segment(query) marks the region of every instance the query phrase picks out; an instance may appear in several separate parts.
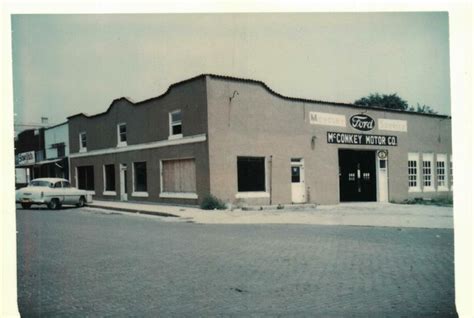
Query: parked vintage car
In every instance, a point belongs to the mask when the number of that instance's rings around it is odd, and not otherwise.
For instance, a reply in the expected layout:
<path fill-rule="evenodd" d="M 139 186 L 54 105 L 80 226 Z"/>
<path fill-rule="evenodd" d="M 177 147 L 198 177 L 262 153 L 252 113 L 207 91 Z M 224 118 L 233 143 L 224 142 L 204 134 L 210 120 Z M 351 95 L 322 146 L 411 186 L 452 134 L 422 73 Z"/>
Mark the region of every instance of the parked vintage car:
<path fill-rule="evenodd" d="M 39 178 L 31 181 L 26 187 L 16 190 L 16 202 L 21 204 L 22 208 L 30 208 L 32 204 L 41 205 L 45 204 L 51 209 L 59 209 L 64 204 L 69 204 L 81 207 L 92 201 L 91 195 L 84 190 L 80 190 L 71 186 L 68 180 L 59 178 Z"/>

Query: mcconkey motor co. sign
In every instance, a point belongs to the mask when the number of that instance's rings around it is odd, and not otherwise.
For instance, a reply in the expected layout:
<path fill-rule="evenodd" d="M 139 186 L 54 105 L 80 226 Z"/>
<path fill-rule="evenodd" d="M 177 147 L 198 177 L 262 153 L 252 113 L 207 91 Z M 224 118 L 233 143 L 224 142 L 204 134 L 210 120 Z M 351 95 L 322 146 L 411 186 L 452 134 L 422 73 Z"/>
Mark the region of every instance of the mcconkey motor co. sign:
<path fill-rule="evenodd" d="M 357 134 L 347 133 L 327 132 L 327 142 L 333 144 L 343 144 L 366 145 L 394 146 L 397 146 L 397 136 L 379 135 L 375 135 Z"/>
<path fill-rule="evenodd" d="M 353 115 L 350 119 L 350 125 L 354 128 L 363 131 L 368 131 L 372 130 L 375 126 L 375 120 L 370 117 L 370 116 L 363 114 L 355 114 L 357 115 Z"/>

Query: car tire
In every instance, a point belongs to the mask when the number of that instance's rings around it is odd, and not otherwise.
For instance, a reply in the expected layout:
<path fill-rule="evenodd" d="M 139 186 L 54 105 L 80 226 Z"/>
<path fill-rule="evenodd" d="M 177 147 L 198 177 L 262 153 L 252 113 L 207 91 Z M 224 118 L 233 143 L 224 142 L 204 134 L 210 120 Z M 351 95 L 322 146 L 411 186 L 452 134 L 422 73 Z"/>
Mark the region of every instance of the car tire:
<path fill-rule="evenodd" d="M 31 207 L 31 203 L 21 203 L 22 208 L 25 209 L 29 209 Z"/>
<path fill-rule="evenodd" d="M 86 203 L 86 201 L 84 197 L 82 196 L 79 198 L 79 202 L 75 205 L 78 207 L 84 207 Z"/>
<path fill-rule="evenodd" d="M 57 199 L 52 199 L 48 204 L 48 208 L 52 210 L 59 209 L 61 205 L 60 204 L 59 200 Z"/>

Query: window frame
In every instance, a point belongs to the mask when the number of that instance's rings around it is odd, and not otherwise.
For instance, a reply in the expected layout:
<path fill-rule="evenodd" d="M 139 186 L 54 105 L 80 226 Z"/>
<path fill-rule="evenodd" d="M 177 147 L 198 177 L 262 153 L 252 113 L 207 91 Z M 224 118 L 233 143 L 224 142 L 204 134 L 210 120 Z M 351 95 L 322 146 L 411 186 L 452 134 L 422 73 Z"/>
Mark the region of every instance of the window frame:
<path fill-rule="evenodd" d="M 183 130 L 182 117 L 182 110 L 180 109 L 179 109 L 169 112 L 169 138 L 167 139 L 174 139 L 181 138 L 183 137 L 182 128 Z M 181 133 L 177 134 L 173 134 L 173 127 L 175 127 L 176 126 L 181 126 Z M 172 116 L 177 113 L 180 113 L 181 117 L 179 121 L 175 121 L 173 122 Z"/>
<path fill-rule="evenodd" d="M 160 177 L 160 192 L 159 197 L 162 198 L 167 198 L 190 199 L 198 199 L 197 188 L 197 178 L 196 161 L 195 157 L 181 157 L 179 158 L 175 158 L 163 159 L 159 161 Z M 163 176 L 163 162 L 170 161 L 178 161 L 180 160 L 194 160 L 195 170 L 195 172 L 196 192 L 169 192 L 163 191 L 164 187 Z"/>
<path fill-rule="evenodd" d="M 420 192 L 421 190 L 421 184 L 422 180 L 421 179 L 421 175 L 420 158 L 419 153 L 415 153 L 411 152 L 413 153 L 408 153 L 407 167 L 408 169 L 408 191 L 411 192 Z M 416 168 L 415 174 L 410 174 L 410 168 L 414 169 L 412 168 L 414 167 L 410 167 L 410 162 L 413 162 L 413 160 L 416 164 L 415 170 Z M 416 185 L 414 186 L 410 186 L 410 176 L 415 176 Z"/>
<path fill-rule="evenodd" d="M 95 181 L 95 169 L 94 165 L 83 165 L 81 166 L 76 166 L 75 169 L 75 174 L 76 188 L 78 189 L 88 191 L 86 192 L 95 195 L 95 186 L 96 188 Z M 79 169 L 85 167 L 92 167 L 92 182 L 93 188 L 92 190 L 88 189 L 81 189 L 79 186 Z"/>
<path fill-rule="evenodd" d="M 453 187 L 454 183 L 453 182 L 453 158 L 452 153 L 449 157 L 449 183 L 448 183 L 450 191 L 453 191 Z"/>
<path fill-rule="evenodd" d="M 268 179 L 268 165 L 266 156 L 260 156 L 240 155 L 236 157 L 236 185 L 237 191 L 235 197 L 238 198 L 270 198 Z M 239 179 L 238 166 L 239 158 L 246 158 L 263 159 L 264 184 L 264 190 L 260 191 L 239 191 Z"/>
<path fill-rule="evenodd" d="M 436 191 L 435 188 L 435 182 L 434 175 L 435 177 L 434 170 L 434 154 L 432 153 L 423 153 L 422 156 L 421 172 L 422 178 L 423 192 L 432 192 Z M 430 162 L 430 172 L 429 177 L 430 175 L 430 185 L 428 186 L 425 185 L 425 176 L 427 176 L 427 174 L 425 174 L 425 170 L 424 163 L 426 162 Z"/>
<path fill-rule="evenodd" d="M 84 131 L 79 133 L 79 152 L 87 152 L 87 132 Z M 84 148 L 83 143 L 82 136 L 85 136 L 85 146 Z"/>
<path fill-rule="evenodd" d="M 127 134 L 128 132 L 127 127 L 127 123 L 123 122 L 118 124 L 117 125 L 117 147 L 120 147 L 127 146 L 127 142 L 128 138 Z M 122 141 L 121 138 L 122 134 L 121 136 L 120 128 L 124 126 L 125 128 L 125 141 Z"/>
<path fill-rule="evenodd" d="M 115 196 L 116 194 L 116 181 L 115 164 L 113 163 L 108 163 L 110 164 L 105 164 L 101 167 L 103 167 L 103 195 L 106 196 Z M 107 171 L 106 167 L 108 166 L 113 166 L 114 178 L 114 190 L 108 190 L 107 175 Z"/>
<path fill-rule="evenodd" d="M 449 191 L 448 185 L 447 168 L 448 170 L 447 161 L 447 154 L 437 154 L 436 157 L 436 182 L 437 190 L 440 191 Z M 438 163 L 443 163 L 444 165 L 443 167 L 444 173 L 442 174 L 439 173 L 441 169 L 438 165 Z M 444 178 L 444 185 L 440 185 L 440 178 L 441 174 Z"/>
<path fill-rule="evenodd" d="M 131 196 L 138 197 L 147 197 L 149 196 L 148 189 L 148 166 L 146 161 L 133 161 L 131 167 L 132 165 L 132 192 Z M 145 163 L 145 172 L 146 180 L 145 185 L 146 191 L 136 191 L 136 171 L 135 164 L 137 164 L 138 163 Z"/>

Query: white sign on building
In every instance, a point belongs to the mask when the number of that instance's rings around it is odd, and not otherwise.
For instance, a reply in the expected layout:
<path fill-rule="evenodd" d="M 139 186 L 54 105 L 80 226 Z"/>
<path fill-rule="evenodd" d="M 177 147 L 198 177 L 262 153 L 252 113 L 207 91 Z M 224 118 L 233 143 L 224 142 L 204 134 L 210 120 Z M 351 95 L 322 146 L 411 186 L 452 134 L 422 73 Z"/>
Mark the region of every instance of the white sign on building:
<path fill-rule="evenodd" d="M 396 131 L 403 132 L 407 132 L 407 121 L 405 120 L 396 120 L 380 118 L 379 120 L 378 118 L 378 126 L 379 130 Z"/>
<path fill-rule="evenodd" d="M 18 165 L 22 165 L 33 164 L 35 163 L 35 151 L 28 151 L 30 152 L 19 153 L 18 156 Z"/>
<path fill-rule="evenodd" d="M 346 120 L 345 115 L 334 114 L 330 113 L 314 112 L 309 112 L 310 124 L 317 125 L 333 126 L 346 127 Z"/>

